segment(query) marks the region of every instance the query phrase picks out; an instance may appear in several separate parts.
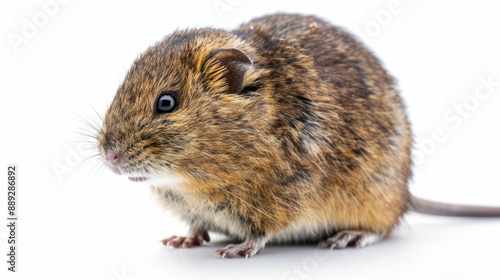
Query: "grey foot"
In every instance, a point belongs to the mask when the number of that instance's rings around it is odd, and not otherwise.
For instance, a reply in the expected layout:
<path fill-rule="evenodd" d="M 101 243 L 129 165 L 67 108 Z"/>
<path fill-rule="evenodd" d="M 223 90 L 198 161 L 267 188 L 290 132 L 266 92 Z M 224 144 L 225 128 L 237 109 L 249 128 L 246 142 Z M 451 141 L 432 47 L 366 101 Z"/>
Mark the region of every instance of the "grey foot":
<path fill-rule="evenodd" d="M 319 243 L 318 247 L 322 248 L 337 249 L 341 249 L 345 248 L 350 245 L 351 245 L 359 249 L 365 247 L 369 245 L 377 242 L 383 238 L 385 232 L 376 233 L 357 231 L 342 231 L 329 238 Z"/>

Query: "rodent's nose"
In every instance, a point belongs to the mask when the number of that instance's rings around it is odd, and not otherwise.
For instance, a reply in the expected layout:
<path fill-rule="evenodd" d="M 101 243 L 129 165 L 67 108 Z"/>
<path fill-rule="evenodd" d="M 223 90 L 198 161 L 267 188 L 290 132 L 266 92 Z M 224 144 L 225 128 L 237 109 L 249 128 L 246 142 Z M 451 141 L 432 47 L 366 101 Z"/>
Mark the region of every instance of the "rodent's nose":
<path fill-rule="evenodd" d="M 119 164 L 121 160 L 122 156 L 121 153 L 117 152 L 115 153 L 108 153 L 106 156 L 106 160 L 115 165 Z"/>

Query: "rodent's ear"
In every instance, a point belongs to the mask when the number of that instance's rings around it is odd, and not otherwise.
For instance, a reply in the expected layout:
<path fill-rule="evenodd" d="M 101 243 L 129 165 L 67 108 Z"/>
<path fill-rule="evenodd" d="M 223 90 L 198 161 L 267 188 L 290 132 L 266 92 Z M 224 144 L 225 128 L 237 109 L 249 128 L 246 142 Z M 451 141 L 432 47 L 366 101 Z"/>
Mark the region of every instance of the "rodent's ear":
<path fill-rule="evenodd" d="M 228 93 L 238 93 L 242 90 L 245 73 L 251 68 L 253 64 L 250 58 L 243 52 L 237 49 L 231 48 L 221 48 L 215 50 L 210 53 L 208 57 L 206 63 L 211 62 L 219 65 L 226 68 L 227 70 L 222 77 L 226 81 L 228 88 Z"/>

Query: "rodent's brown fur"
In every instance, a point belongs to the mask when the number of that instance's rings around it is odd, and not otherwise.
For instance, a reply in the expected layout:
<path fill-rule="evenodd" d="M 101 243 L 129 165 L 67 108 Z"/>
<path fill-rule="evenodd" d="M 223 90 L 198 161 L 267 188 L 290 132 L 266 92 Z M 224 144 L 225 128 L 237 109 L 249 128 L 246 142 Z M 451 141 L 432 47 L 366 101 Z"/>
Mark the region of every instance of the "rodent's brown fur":
<path fill-rule="evenodd" d="M 99 140 L 102 153 L 119 150 L 124 154 L 123 169 L 146 174 L 167 174 L 179 179 L 178 187 L 153 186 L 153 190 L 160 200 L 195 228 L 203 228 L 243 239 L 253 236 L 267 235 L 271 239 L 285 242 L 323 239 L 341 230 L 355 230 L 388 234 L 407 209 L 409 198 L 408 185 L 411 175 L 411 155 L 412 137 L 404 106 L 393 79 L 370 52 L 350 34 L 315 17 L 279 14 L 255 19 L 230 32 L 211 28 L 176 31 L 145 51 L 133 64 L 108 111 Z M 242 92 L 228 93 L 228 84 L 224 77 L 228 70 L 209 55 L 220 48 L 240 50 L 252 60 L 253 66 L 245 72 Z M 154 112 L 154 103 L 161 92 L 177 92 L 178 107 L 174 112 L 160 115 Z"/>

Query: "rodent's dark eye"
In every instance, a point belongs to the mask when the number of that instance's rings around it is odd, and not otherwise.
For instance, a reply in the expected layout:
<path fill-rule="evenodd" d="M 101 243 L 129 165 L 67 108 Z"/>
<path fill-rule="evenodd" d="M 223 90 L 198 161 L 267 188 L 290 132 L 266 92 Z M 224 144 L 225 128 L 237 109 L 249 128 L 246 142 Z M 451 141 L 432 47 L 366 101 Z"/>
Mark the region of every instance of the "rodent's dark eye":
<path fill-rule="evenodd" d="M 168 113 L 173 111 L 176 107 L 176 101 L 172 93 L 170 93 L 166 92 L 161 94 L 156 103 L 156 111 L 161 114 L 162 113 Z"/>

